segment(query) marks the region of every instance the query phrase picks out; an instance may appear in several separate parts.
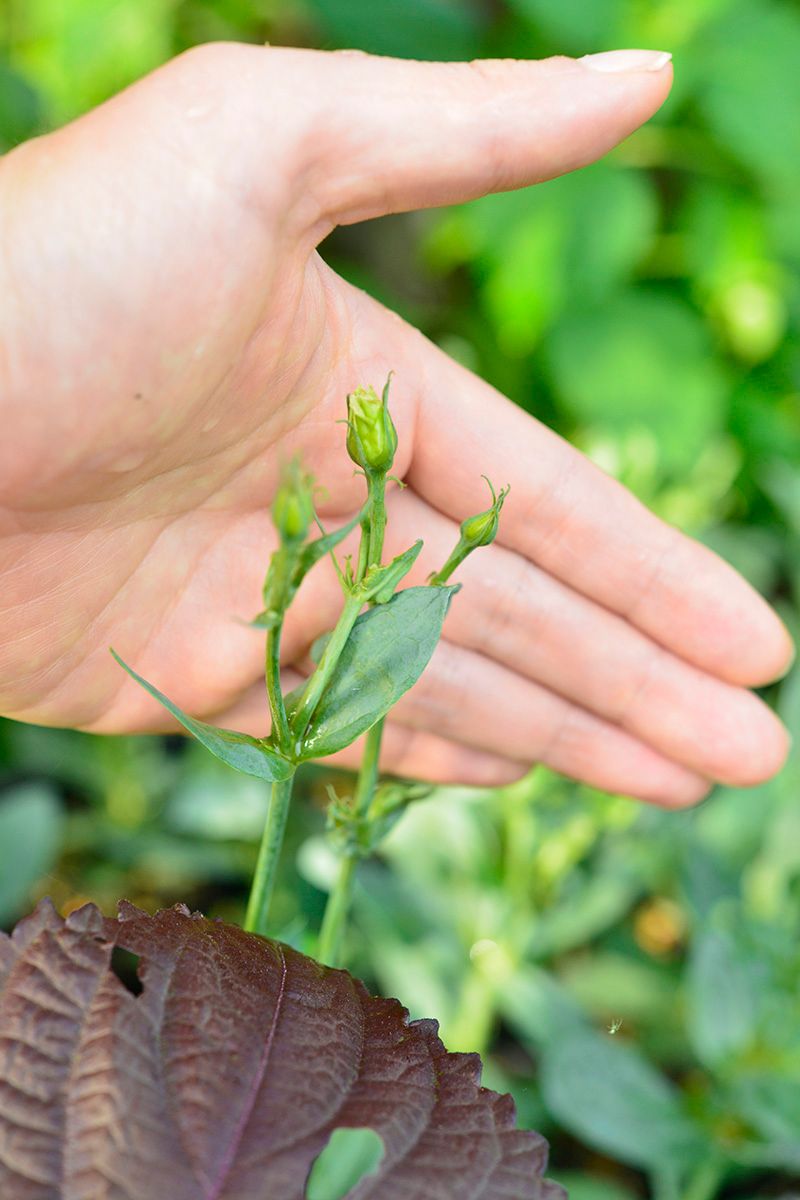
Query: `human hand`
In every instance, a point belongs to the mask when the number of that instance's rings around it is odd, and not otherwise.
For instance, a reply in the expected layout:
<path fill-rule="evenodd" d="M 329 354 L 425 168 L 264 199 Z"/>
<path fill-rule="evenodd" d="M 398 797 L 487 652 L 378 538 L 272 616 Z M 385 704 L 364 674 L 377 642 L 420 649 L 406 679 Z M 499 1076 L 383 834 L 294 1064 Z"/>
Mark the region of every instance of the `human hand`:
<path fill-rule="evenodd" d="M 668 93 L 672 70 L 652 57 L 445 65 L 221 44 L 190 51 L 79 121 L 0 159 L 0 309 L 0 406 L 11 435 L 0 444 L 1 570 L 5 609 L 0 660 L 0 710 L 16 719 L 109 732 L 163 728 L 163 712 L 112 663 L 108 644 L 192 714 L 256 734 L 266 732 L 261 639 L 232 618 L 253 615 L 274 537 L 266 514 L 281 462 L 297 452 L 327 491 L 319 510 L 328 527 L 356 511 L 363 496 L 341 447 L 344 395 L 360 383 L 380 384 L 393 368 L 392 412 L 401 440 L 395 468 L 409 488 L 390 497 L 389 553 L 428 530 L 417 582 L 445 559 L 462 518 L 487 504 L 481 473 L 512 486 L 496 544 L 467 562 L 440 648 L 422 680 L 396 709 L 386 731 L 384 767 L 399 773 L 480 784 L 505 783 L 536 760 L 597 786 L 670 805 L 692 803 L 716 780 L 742 785 L 764 780 L 781 766 L 787 741 L 778 720 L 746 689 L 781 675 L 792 656 L 787 632 L 761 599 L 724 562 L 659 521 L 567 444 L 330 270 L 314 249 L 334 226 L 396 211 L 455 202 L 551 177 L 597 158 L 651 115 Z M 283 636 L 286 668 L 302 667 L 311 641 L 334 622 L 340 595 L 333 572 L 318 568 L 304 585 Z"/>

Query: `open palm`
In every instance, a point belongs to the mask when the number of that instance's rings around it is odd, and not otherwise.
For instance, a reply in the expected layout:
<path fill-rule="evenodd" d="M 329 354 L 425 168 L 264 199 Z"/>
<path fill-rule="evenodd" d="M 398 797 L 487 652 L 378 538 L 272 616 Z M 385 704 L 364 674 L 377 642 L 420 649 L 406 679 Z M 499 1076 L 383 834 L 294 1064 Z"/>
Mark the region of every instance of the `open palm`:
<path fill-rule="evenodd" d="M 327 267 L 315 248 L 335 225 L 400 210 L 452 202 L 545 179 L 597 157 L 649 116 L 669 91 L 670 68 L 636 57 L 593 65 L 565 59 L 445 65 L 219 44 L 188 53 L 66 129 L 21 147 L 0 162 L 0 309 L 0 400 L 7 433 L 0 443 L 1 711 L 18 719 L 106 732 L 163 728 L 163 712 L 110 660 L 109 643 L 188 712 L 257 734 L 266 733 L 262 640 L 239 620 L 254 615 L 273 536 L 266 513 L 282 462 L 298 451 L 323 488 L 318 509 L 331 527 L 358 510 L 363 488 L 343 450 L 344 395 L 395 370 L 391 407 L 401 440 L 395 468 L 409 486 L 390 495 L 389 552 L 426 537 L 417 580 L 442 563 L 457 536 L 458 521 L 487 505 L 482 473 L 511 488 L 497 544 L 467 562 L 441 645 L 423 679 L 396 708 L 386 733 L 384 766 L 397 772 L 483 784 L 512 780 L 536 760 L 596 785 L 668 804 L 691 803 L 716 779 L 748 785 L 778 770 L 785 752 L 785 732 L 748 688 L 780 675 L 792 652 L 779 620 L 735 573 L 707 551 L 661 523 L 583 457 Z M 305 582 L 284 634 L 285 666 L 302 671 L 310 642 L 335 621 L 341 597 L 332 570 L 322 566 Z"/>

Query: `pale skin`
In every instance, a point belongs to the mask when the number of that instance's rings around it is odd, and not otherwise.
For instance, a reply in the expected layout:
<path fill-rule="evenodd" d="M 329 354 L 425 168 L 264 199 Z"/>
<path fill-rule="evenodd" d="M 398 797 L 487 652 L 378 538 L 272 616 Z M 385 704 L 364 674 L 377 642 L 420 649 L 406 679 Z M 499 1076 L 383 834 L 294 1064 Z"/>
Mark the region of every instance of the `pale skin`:
<path fill-rule="evenodd" d="M 401 441 L 395 468 L 408 488 L 390 490 L 387 555 L 426 537 L 414 583 L 442 564 L 457 537 L 458 522 L 488 505 L 482 474 L 511 487 L 496 544 L 466 562 L 442 643 L 421 683 L 400 703 L 386 729 L 384 769 L 424 778 L 491 786 L 517 778 L 536 761 L 596 786 L 673 807 L 696 803 L 715 781 L 746 787 L 778 772 L 786 754 L 786 732 L 750 689 L 781 676 L 792 659 L 791 643 L 777 616 L 727 564 L 653 516 L 570 446 L 327 267 L 315 247 L 334 226 L 393 212 L 453 203 L 552 177 L 600 157 L 650 116 L 669 93 L 672 67 L 651 55 L 588 63 L 566 59 L 445 65 L 235 45 L 193 50 L 68 127 L 18 148 L 0 161 L 0 606 L 0 712 L 19 720 L 110 733 L 168 728 L 164 713 L 112 662 L 109 645 L 189 713 L 257 735 L 268 732 L 261 637 L 236 620 L 257 613 L 265 566 L 276 539 L 266 516 L 282 461 L 298 451 L 325 489 L 319 508 L 328 528 L 357 511 L 363 488 L 344 452 L 344 397 L 360 383 L 380 386 L 393 368 L 392 410 Z M 342 597 L 327 564 L 311 574 L 287 623 L 282 654 L 288 678 L 306 668 L 308 647 L 335 619 Z M 336 761 L 355 763 L 357 746 Z"/>

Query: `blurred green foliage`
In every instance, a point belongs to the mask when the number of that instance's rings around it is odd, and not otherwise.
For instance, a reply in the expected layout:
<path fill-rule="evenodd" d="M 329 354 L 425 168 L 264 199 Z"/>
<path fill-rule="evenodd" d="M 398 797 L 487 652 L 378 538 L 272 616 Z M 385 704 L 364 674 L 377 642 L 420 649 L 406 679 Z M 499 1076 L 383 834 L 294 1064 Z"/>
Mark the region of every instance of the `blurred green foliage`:
<path fill-rule="evenodd" d="M 559 181 L 441 212 L 400 216 L 334 233 L 322 251 L 336 268 L 417 323 L 445 348 L 565 434 L 664 516 L 715 546 L 777 603 L 795 631 L 800 590 L 800 217 L 800 10 L 789 0 L 139 0 L 1 0 L 0 151 L 72 118 L 190 44 L 223 37 L 423 57 L 536 56 L 642 45 L 674 50 L 676 89 L 661 114 L 602 163 Z M 438 1016 L 450 1047 L 485 1050 L 489 1083 L 513 1091 L 523 1118 L 552 1138 L 554 1169 L 576 1200 L 795 1196 L 800 1161 L 800 755 L 778 780 L 749 792 L 719 791 L 696 812 L 668 815 L 539 774 L 498 794 L 443 791 L 415 806 L 361 876 L 350 950 L 355 969 L 420 1014 Z M 7 925 L 45 891 L 66 909 L 90 897 L 110 911 L 121 894 L 149 908 L 180 900 L 238 920 L 266 801 L 259 782 L 232 774 L 180 739 L 101 738 L 6 723 L 0 727 L 0 917 Z M 331 852 L 322 836 L 325 772 L 309 770 L 290 830 L 275 932 L 309 949 L 331 875 Z M 800 673 L 774 697 L 796 738 L 800 733 Z"/>

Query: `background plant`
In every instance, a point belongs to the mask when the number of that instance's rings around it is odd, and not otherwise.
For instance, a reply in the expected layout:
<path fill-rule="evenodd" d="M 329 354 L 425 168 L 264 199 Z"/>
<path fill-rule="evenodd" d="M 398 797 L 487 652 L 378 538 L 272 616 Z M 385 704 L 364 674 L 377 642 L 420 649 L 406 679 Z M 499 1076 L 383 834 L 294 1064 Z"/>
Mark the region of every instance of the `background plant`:
<path fill-rule="evenodd" d="M 412 214 L 336 232 L 322 249 L 336 269 L 387 302 L 520 403 L 562 431 L 667 518 L 715 545 L 776 602 L 795 631 L 800 583 L 799 222 L 800 13 L 790 0 L 371 0 L 138 0 L 4 1 L 6 51 L 0 69 L 0 130 L 6 145 L 84 110 L 181 48 L 204 38 L 234 37 L 443 58 L 585 52 L 625 45 L 665 46 L 676 53 L 676 89 L 662 113 L 602 164 L 527 192 L 489 198 L 450 212 Z M 578 1200 L 646 1194 L 748 1197 L 788 1195 L 798 1174 L 797 937 L 800 920 L 798 757 L 779 780 L 751 792 L 719 791 L 695 813 L 661 814 L 542 774 L 497 795 L 442 791 L 416 805 L 366 869 L 354 896 L 356 933 L 346 948 L 355 971 L 425 1015 L 438 1015 L 452 1048 L 489 1048 L 492 1081 L 513 1091 L 525 1121 L 550 1136 L 555 1166 Z M 110 911 L 118 894 L 152 909 L 180 896 L 204 911 L 241 919 L 263 818 L 264 787 L 225 771 L 181 739 L 102 739 L 8 724 L 2 728 L 3 792 L 0 807 L 0 904 L 6 922 L 46 890 L 67 910 L 90 897 Z M 336 862 L 322 831 L 330 773 L 307 769 L 289 826 L 286 868 L 274 897 L 273 932 L 311 950 Z M 795 735 L 800 729 L 800 685 L 790 678 L 774 697 Z M 688 1172 L 677 1182 L 664 1167 L 668 1149 L 678 1145 Z M 562 1021 L 556 1061 L 546 1047 L 554 1012 Z M 604 1104 L 585 1104 L 602 1085 Z"/>

